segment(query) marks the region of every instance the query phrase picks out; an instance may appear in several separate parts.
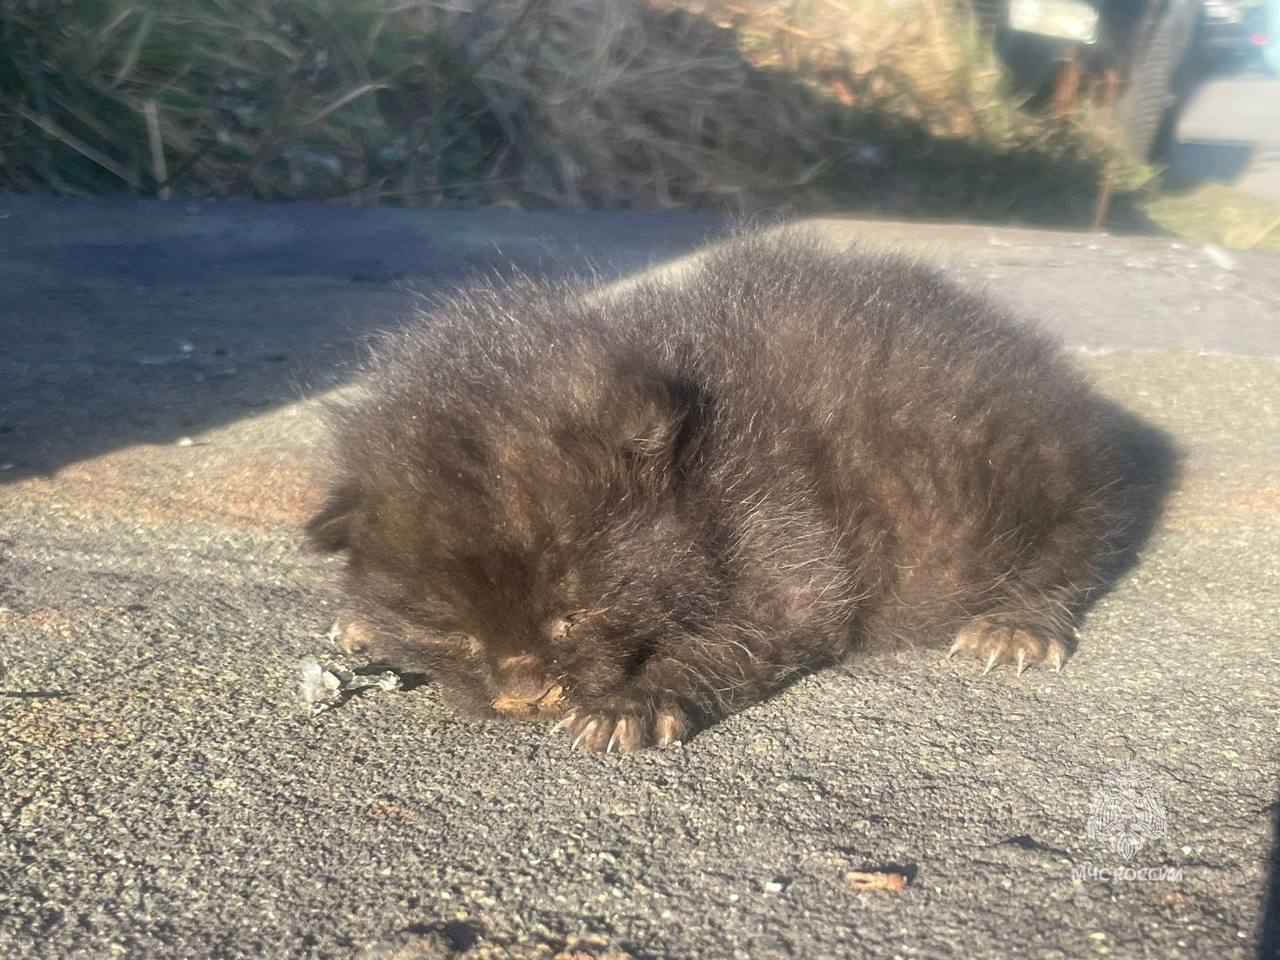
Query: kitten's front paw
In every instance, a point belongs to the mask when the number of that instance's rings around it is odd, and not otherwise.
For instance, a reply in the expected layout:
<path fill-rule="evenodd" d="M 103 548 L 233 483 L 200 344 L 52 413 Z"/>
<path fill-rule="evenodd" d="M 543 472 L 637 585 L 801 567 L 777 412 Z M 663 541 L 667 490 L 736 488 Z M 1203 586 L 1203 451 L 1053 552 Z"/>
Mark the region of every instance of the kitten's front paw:
<path fill-rule="evenodd" d="M 573 747 L 592 752 L 630 752 L 653 746 L 665 747 L 681 741 L 686 737 L 691 727 L 685 712 L 676 704 L 665 704 L 651 711 L 626 710 L 585 710 L 571 709 L 551 730 L 552 734 L 566 730 Z"/>
<path fill-rule="evenodd" d="M 1014 665 L 1019 676 L 1029 666 L 1044 662 L 1059 672 L 1072 651 L 1070 647 L 1060 638 L 1019 623 L 1015 619 L 997 616 L 975 618 L 960 630 L 947 655 L 949 659 L 959 653 L 964 653 L 985 661 L 984 675 L 1002 663 Z"/>

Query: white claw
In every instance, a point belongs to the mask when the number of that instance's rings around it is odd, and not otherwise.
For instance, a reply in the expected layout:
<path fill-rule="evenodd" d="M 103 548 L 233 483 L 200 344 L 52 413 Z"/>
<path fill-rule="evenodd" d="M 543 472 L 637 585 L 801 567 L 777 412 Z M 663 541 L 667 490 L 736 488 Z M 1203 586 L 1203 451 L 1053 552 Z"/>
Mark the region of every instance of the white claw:
<path fill-rule="evenodd" d="M 597 725 L 598 721 L 594 719 L 588 722 L 587 724 L 573 741 L 571 746 L 576 749 L 581 741 L 592 732 Z"/>
<path fill-rule="evenodd" d="M 1025 655 L 1025 651 L 1019 650 L 1017 653 L 1017 658 L 1016 673 L 1020 677 L 1026 668 Z"/>
<path fill-rule="evenodd" d="M 947 660 L 954 658 L 961 649 L 962 645 L 962 641 L 958 638 L 950 647 L 946 655 Z"/>
<path fill-rule="evenodd" d="M 575 712 L 570 712 L 557 722 L 550 730 L 549 735 L 554 735 L 567 727 L 573 722 L 576 717 Z"/>
<path fill-rule="evenodd" d="M 606 753 L 612 753 L 624 728 L 626 720 L 624 719 L 618 721 L 613 730 L 606 748 Z"/>
<path fill-rule="evenodd" d="M 986 665 L 982 672 L 984 676 L 990 673 L 995 667 L 997 660 L 997 654 L 994 650 L 989 656 Z"/>
<path fill-rule="evenodd" d="M 1054 672 L 1061 672 L 1064 662 L 1061 650 L 1054 649 L 1052 656 L 1052 660 Z"/>

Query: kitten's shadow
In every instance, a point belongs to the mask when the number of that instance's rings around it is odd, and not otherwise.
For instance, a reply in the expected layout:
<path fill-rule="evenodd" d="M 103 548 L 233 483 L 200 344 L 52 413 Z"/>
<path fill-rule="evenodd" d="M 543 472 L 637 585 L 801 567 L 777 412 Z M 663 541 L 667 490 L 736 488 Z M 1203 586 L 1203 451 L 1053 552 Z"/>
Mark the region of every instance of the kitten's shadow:
<path fill-rule="evenodd" d="M 1162 517 L 1169 496 L 1176 486 L 1181 470 L 1183 455 L 1169 434 L 1109 399 L 1094 397 L 1093 416 L 1103 425 L 1118 468 L 1118 477 L 1110 491 L 1110 503 L 1118 520 L 1109 538 L 1109 551 L 1100 571 L 1102 586 L 1092 593 L 1081 612 L 1086 615 L 1136 565 Z"/>
<path fill-rule="evenodd" d="M 432 677 L 426 673 L 414 670 L 404 670 L 392 663 L 384 661 L 376 660 L 351 671 L 358 676 L 374 676 L 389 671 L 395 673 L 400 681 L 399 691 L 407 692 L 432 683 Z"/>

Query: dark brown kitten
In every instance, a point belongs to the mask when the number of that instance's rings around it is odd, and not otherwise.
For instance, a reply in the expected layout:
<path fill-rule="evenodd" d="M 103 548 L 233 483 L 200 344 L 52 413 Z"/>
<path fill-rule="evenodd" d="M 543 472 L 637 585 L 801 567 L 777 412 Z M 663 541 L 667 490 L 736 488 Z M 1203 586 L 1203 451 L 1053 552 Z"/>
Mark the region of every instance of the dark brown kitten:
<path fill-rule="evenodd" d="M 840 662 L 856 651 L 896 644 L 948 644 L 993 666 L 1059 665 L 1072 650 L 1073 623 L 1098 579 L 1120 521 L 1106 493 L 1117 477 L 1088 389 L 1046 338 L 923 267 L 897 257 L 836 254 L 794 232 L 729 240 L 678 282 L 646 279 L 617 291 L 527 281 L 476 287 L 448 298 L 385 341 L 361 395 L 336 412 L 338 474 L 331 496 L 307 529 L 317 547 L 347 551 L 349 594 L 377 653 L 395 663 L 429 671 L 456 706 L 482 716 L 560 720 L 581 748 L 627 750 L 682 739 L 693 728 L 764 697 L 797 672 Z"/>

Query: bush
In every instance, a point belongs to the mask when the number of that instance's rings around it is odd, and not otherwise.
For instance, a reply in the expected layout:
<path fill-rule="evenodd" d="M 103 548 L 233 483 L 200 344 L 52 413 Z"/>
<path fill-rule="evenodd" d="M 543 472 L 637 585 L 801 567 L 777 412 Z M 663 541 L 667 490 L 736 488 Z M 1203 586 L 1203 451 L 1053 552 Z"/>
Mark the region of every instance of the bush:
<path fill-rule="evenodd" d="M 472 6 L 387 0 L 160 0 L 137 5 L 121 0 L 0 0 L 0 177 L 7 188 L 87 195 L 126 190 L 149 194 L 404 203 L 580 207 L 844 208 L 1062 221 L 1087 217 L 1108 152 L 1076 118 L 1034 118 L 1019 111 L 988 48 L 963 12 L 926 0 L 706 0 L 478 0 Z"/>

